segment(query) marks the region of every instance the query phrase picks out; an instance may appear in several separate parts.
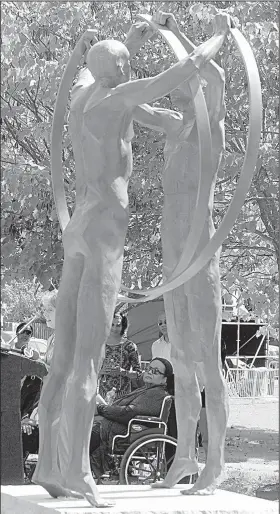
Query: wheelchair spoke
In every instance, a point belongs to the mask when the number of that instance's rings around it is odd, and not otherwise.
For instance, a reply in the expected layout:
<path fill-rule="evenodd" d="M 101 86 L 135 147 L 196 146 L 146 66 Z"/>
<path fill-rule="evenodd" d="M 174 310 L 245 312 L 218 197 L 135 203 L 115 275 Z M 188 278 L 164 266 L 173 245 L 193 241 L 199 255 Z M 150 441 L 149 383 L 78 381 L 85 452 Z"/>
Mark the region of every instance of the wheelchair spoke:
<path fill-rule="evenodd" d="M 147 436 L 143 437 L 131 445 L 126 452 L 122 460 L 120 470 L 120 483 L 123 484 L 137 484 L 147 485 L 153 483 L 162 478 L 164 478 L 173 460 L 176 448 L 176 440 L 167 436 L 160 434 L 161 435 Z"/>

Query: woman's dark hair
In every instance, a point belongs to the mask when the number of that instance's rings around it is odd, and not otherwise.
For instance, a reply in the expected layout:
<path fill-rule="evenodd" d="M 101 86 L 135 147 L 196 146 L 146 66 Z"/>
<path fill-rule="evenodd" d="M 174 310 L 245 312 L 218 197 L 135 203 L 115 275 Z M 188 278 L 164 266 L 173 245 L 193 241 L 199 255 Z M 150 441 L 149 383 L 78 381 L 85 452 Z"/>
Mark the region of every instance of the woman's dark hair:
<path fill-rule="evenodd" d="M 156 357 L 151 360 L 151 361 L 158 360 L 164 364 L 165 368 L 166 384 L 166 388 L 167 392 L 171 395 L 174 395 L 174 378 L 173 367 L 171 363 L 171 362 L 164 358 L 160 357 Z"/>
<path fill-rule="evenodd" d="M 126 331 L 128 327 L 128 320 L 127 316 L 123 314 L 118 312 L 119 311 L 115 311 L 114 314 L 114 318 L 118 316 L 121 316 L 121 326 L 120 335 L 123 336 Z"/>
<path fill-rule="evenodd" d="M 171 375 L 167 377 L 166 386 L 166 390 L 170 396 L 171 395 L 174 396 L 174 374 Z"/>
<path fill-rule="evenodd" d="M 22 322 L 17 326 L 16 330 L 16 334 L 18 334 L 22 328 L 26 325 L 26 322 Z M 30 332 L 31 337 L 33 334 L 33 327 L 31 325 L 27 325 L 25 329 L 24 328 L 24 332 L 26 331 Z"/>
<path fill-rule="evenodd" d="M 121 329 L 120 333 L 121 337 L 126 331 L 128 327 L 128 320 L 127 316 L 126 316 L 123 314 L 121 314 Z"/>

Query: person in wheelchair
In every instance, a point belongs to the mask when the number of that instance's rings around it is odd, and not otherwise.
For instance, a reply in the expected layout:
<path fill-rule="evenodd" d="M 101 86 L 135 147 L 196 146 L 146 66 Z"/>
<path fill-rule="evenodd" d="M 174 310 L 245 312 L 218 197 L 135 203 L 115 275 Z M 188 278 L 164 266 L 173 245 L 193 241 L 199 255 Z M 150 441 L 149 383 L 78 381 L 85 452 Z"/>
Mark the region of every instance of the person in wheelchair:
<path fill-rule="evenodd" d="M 106 472 L 110 467 L 110 451 L 114 435 L 126 434 L 129 421 L 136 416 L 159 416 L 164 397 L 172 393 L 174 380 L 172 364 L 166 359 L 162 358 L 151 359 L 150 364 L 143 373 L 142 379 L 144 385 L 130 393 L 115 401 L 112 405 L 108 405 L 103 399 L 97 396 L 97 415 L 93 424 L 90 443 L 90 449 L 91 465 L 95 478 L 98 478 Z"/>

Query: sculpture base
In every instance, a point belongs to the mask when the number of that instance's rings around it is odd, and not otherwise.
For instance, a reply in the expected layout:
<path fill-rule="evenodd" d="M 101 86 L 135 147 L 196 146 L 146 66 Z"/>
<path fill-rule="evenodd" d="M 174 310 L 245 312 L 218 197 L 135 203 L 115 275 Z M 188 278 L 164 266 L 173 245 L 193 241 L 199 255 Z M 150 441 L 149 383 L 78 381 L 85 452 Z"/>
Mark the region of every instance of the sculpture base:
<path fill-rule="evenodd" d="M 154 490 L 147 486 L 136 486 L 102 485 L 98 487 L 103 497 L 113 499 L 116 503 L 115 507 L 98 509 L 90 507 L 86 501 L 74 499 L 52 499 L 44 489 L 35 485 L 26 485 L 22 486 L 1 486 L 1 514 L 85 514 L 96 513 L 121 514 L 126 513 L 135 514 L 233 514 L 278 514 L 278 503 L 221 490 L 210 496 L 184 496 L 180 494 L 180 490 L 191 487 L 178 485 L 174 488 L 169 490 Z"/>

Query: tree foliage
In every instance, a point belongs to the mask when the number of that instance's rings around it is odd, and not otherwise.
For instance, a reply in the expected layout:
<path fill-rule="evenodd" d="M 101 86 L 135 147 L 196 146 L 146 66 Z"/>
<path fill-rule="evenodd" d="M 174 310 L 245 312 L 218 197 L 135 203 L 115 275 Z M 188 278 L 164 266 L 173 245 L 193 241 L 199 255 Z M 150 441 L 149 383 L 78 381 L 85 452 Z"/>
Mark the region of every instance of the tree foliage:
<path fill-rule="evenodd" d="M 32 318 L 37 312 L 40 313 L 41 298 L 42 294 L 41 288 L 38 288 L 34 281 L 28 280 L 23 278 L 19 278 L 10 281 L 10 283 L 6 283 L 3 287 L 1 292 L 2 314 L 5 318 L 6 321 L 21 322 Z"/>
<path fill-rule="evenodd" d="M 130 26 L 140 12 L 152 13 L 159 7 L 157 2 L 131 2 L 6 2 L 2 3 L 2 159 L 3 169 L 2 186 L 2 274 L 5 282 L 22 277 L 38 280 L 46 288 L 59 282 L 63 259 L 62 241 L 51 189 L 50 170 L 50 135 L 55 99 L 64 68 L 77 40 L 87 27 L 97 28 L 99 39 L 115 38 L 123 41 Z M 252 301 L 259 312 L 272 316 L 276 313 L 279 263 L 278 183 L 279 175 L 278 152 L 279 111 L 278 96 L 278 49 L 277 2 L 166 2 L 163 8 L 174 13 L 181 28 L 196 45 L 210 37 L 214 7 L 225 9 L 234 17 L 236 24 L 251 44 L 257 61 L 261 79 L 263 99 L 263 117 L 262 138 L 256 172 L 251 189 L 233 230 L 223 245 L 221 263 L 223 290 L 240 295 L 240 301 Z M 126 240 L 123 279 L 127 286 L 145 287 L 161 281 L 161 252 L 160 227 L 163 198 L 161 179 L 163 156 L 164 136 L 134 124 L 135 136 L 133 141 L 134 169 L 129 188 L 130 208 L 130 223 Z M 219 223 L 229 205 L 244 156 L 248 127 L 248 89 L 244 66 L 230 38 L 217 57 L 217 61 L 226 71 L 226 149 L 217 184 L 215 199 L 215 224 Z M 152 76 L 174 63 L 174 57 L 161 38 L 147 44 L 132 61 L 134 78 Z M 68 133 L 68 122 L 66 117 L 64 128 L 63 158 L 67 199 L 71 211 L 75 201 L 75 172 L 71 142 Z M 159 102 L 161 106 L 174 108 L 168 95 Z"/>

